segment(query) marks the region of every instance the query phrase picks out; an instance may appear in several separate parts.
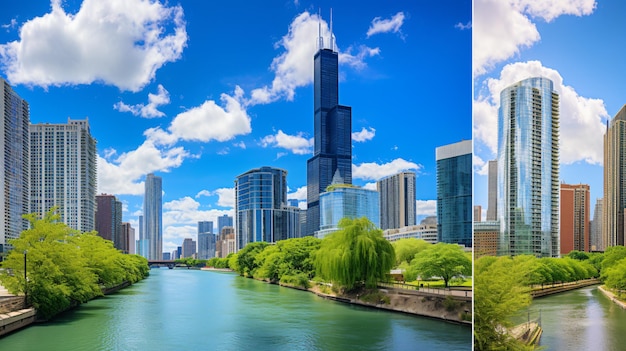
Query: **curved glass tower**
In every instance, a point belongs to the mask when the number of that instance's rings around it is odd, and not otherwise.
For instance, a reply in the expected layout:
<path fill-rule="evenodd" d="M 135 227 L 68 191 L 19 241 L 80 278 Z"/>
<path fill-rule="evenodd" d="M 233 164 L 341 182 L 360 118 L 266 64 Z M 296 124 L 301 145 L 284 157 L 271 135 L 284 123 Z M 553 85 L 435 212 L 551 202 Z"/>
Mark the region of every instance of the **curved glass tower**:
<path fill-rule="evenodd" d="M 550 79 L 540 77 L 524 79 L 506 88 L 501 92 L 498 116 L 498 188 L 497 213 L 500 224 L 500 233 L 498 245 L 498 255 L 532 254 L 541 257 L 558 257 L 559 251 L 559 98 Z"/>

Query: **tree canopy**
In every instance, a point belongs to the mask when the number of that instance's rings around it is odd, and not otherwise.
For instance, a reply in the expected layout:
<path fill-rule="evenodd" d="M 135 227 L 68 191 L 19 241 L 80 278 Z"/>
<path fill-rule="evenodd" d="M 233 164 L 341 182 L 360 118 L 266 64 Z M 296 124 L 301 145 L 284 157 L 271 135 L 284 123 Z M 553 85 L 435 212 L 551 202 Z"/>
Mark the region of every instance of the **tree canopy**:
<path fill-rule="evenodd" d="M 448 287 L 450 280 L 455 277 L 464 276 L 468 276 L 472 274 L 472 263 L 470 259 L 459 245 L 443 243 L 438 243 L 428 247 L 417 254 L 411 262 L 410 267 L 424 279 L 435 277 L 441 277 L 444 281 L 445 287 Z"/>
<path fill-rule="evenodd" d="M 357 219 L 343 218 L 339 223 L 339 230 L 325 237 L 322 241 L 320 249 L 316 252 L 314 262 L 317 271 L 321 277 L 348 290 L 350 290 L 363 283 L 366 287 L 375 287 L 377 282 L 385 278 L 395 263 L 395 253 L 392 245 L 384 238 L 380 229 L 376 228 L 372 222 L 365 217 Z"/>
<path fill-rule="evenodd" d="M 395 252 L 396 258 L 396 266 L 397 266 L 404 262 L 408 264 L 414 259 L 416 254 L 431 246 L 431 244 L 422 239 L 410 238 L 404 238 L 396 241 L 392 243 Z"/>

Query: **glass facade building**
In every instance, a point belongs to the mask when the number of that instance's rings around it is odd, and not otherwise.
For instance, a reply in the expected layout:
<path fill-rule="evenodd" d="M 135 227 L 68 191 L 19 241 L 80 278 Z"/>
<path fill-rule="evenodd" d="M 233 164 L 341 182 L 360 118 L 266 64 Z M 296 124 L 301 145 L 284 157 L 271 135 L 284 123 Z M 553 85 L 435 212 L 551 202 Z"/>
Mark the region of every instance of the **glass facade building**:
<path fill-rule="evenodd" d="M 0 170 L 0 180 L 2 180 L 3 189 L 0 196 L 0 212 L 3 217 L 2 223 L 3 227 L 0 233 L 0 253 L 6 252 L 12 248 L 8 240 L 18 238 L 21 232 L 29 227 L 28 221 L 21 216 L 29 212 L 29 186 L 30 182 L 29 155 L 29 104 L 13 91 L 11 87 L 4 79 L 0 78 L 0 110 L 2 114 L 0 146 L 3 152 Z"/>
<path fill-rule="evenodd" d="M 439 242 L 460 244 L 468 247 L 472 246 L 472 172 L 472 142 L 468 140 L 436 148 L 437 199 L 437 218 L 438 238 Z"/>
<path fill-rule="evenodd" d="M 508 255 L 531 254 L 541 257 L 558 257 L 560 252 L 559 244 L 559 99 L 551 80 L 541 77 L 524 79 L 501 91 L 498 115 L 498 185 L 497 214 L 500 224 L 500 233 L 498 245 L 498 255 Z"/>
<path fill-rule="evenodd" d="M 328 191 L 320 194 L 320 229 L 314 235 L 321 239 L 327 235 L 338 230 L 338 223 L 343 218 L 347 218 L 354 219 L 364 217 L 368 218 L 376 227 L 380 227 L 380 218 L 379 195 L 378 191 L 356 187 L 349 185 L 335 185 Z"/>
<path fill-rule="evenodd" d="M 287 194 L 286 171 L 281 169 L 266 167 L 251 170 L 237 177 L 235 181 L 235 195 L 236 231 L 237 251 L 245 247 L 249 242 L 274 242 L 285 239 L 300 237 L 299 223 L 300 209 L 287 206 Z"/>
<path fill-rule="evenodd" d="M 321 37 L 319 50 L 314 57 L 314 155 L 307 163 L 307 235 L 311 235 L 320 228 L 320 209 L 319 196 L 334 179 L 339 179 L 339 183 L 352 184 L 351 125 L 351 107 L 339 105 L 338 82 L 338 52 L 334 50 L 333 37 L 331 32 L 330 37 L 330 48 L 324 48 L 323 41 Z"/>
<path fill-rule="evenodd" d="M 626 207 L 626 106 L 625 104 L 610 122 L 604 137 L 604 189 L 603 206 L 601 230 L 602 232 L 602 239 L 597 248 L 602 251 L 611 246 L 622 245 L 626 245 L 625 220 L 626 218 L 624 214 Z"/>
<path fill-rule="evenodd" d="M 141 255 L 145 257 L 149 260 L 160 260 L 162 256 L 162 178 L 151 173 L 146 176 L 145 183 L 145 190 L 143 210 L 144 223 L 143 232 L 144 237 L 140 237 L 140 241 Z"/>

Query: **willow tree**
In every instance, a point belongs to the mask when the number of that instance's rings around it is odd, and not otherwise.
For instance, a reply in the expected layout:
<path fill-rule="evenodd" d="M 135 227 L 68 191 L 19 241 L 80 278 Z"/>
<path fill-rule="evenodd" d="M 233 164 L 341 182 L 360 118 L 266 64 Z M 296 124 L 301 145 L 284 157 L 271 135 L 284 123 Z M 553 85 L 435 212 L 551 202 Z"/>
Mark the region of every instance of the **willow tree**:
<path fill-rule="evenodd" d="M 362 284 L 368 287 L 375 287 L 377 283 L 388 275 L 395 262 L 395 255 L 393 247 L 382 235 L 382 230 L 378 229 L 371 221 L 364 217 L 359 219 L 351 219 L 345 218 L 339 221 L 339 230 L 327 236 L 322 240 L 320 249 L 316 252 L 314 262 L 317 271 L 321 277 L 347 290 L 351 290 Z"/>

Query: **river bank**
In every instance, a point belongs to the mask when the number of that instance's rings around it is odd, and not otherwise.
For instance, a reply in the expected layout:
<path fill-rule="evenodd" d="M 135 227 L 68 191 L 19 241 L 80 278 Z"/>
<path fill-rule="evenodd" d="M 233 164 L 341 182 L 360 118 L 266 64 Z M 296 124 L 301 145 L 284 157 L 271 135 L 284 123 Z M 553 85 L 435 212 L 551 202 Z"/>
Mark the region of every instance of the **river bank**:
<path fill-rule="evenodd" d="M 613 302 L 617 304 L 619 306 L 624 309 L 626 309 L 626 302 L 620 300 L 609 290 L 603 286 L 599 286 L 598 289 L 607 297 Z"/>
<path fill-rule="evenodd" d="M 553 284 L 549 286 L 536 287 L 531 289 L 531 295 L 533 298 L 537 298 L 568 291 L 578 289 L 589 286 L 601 284 L 602 282 L 598 279 L 589 279 L 573 282 L 563 283 L 557 284 Z"/>

